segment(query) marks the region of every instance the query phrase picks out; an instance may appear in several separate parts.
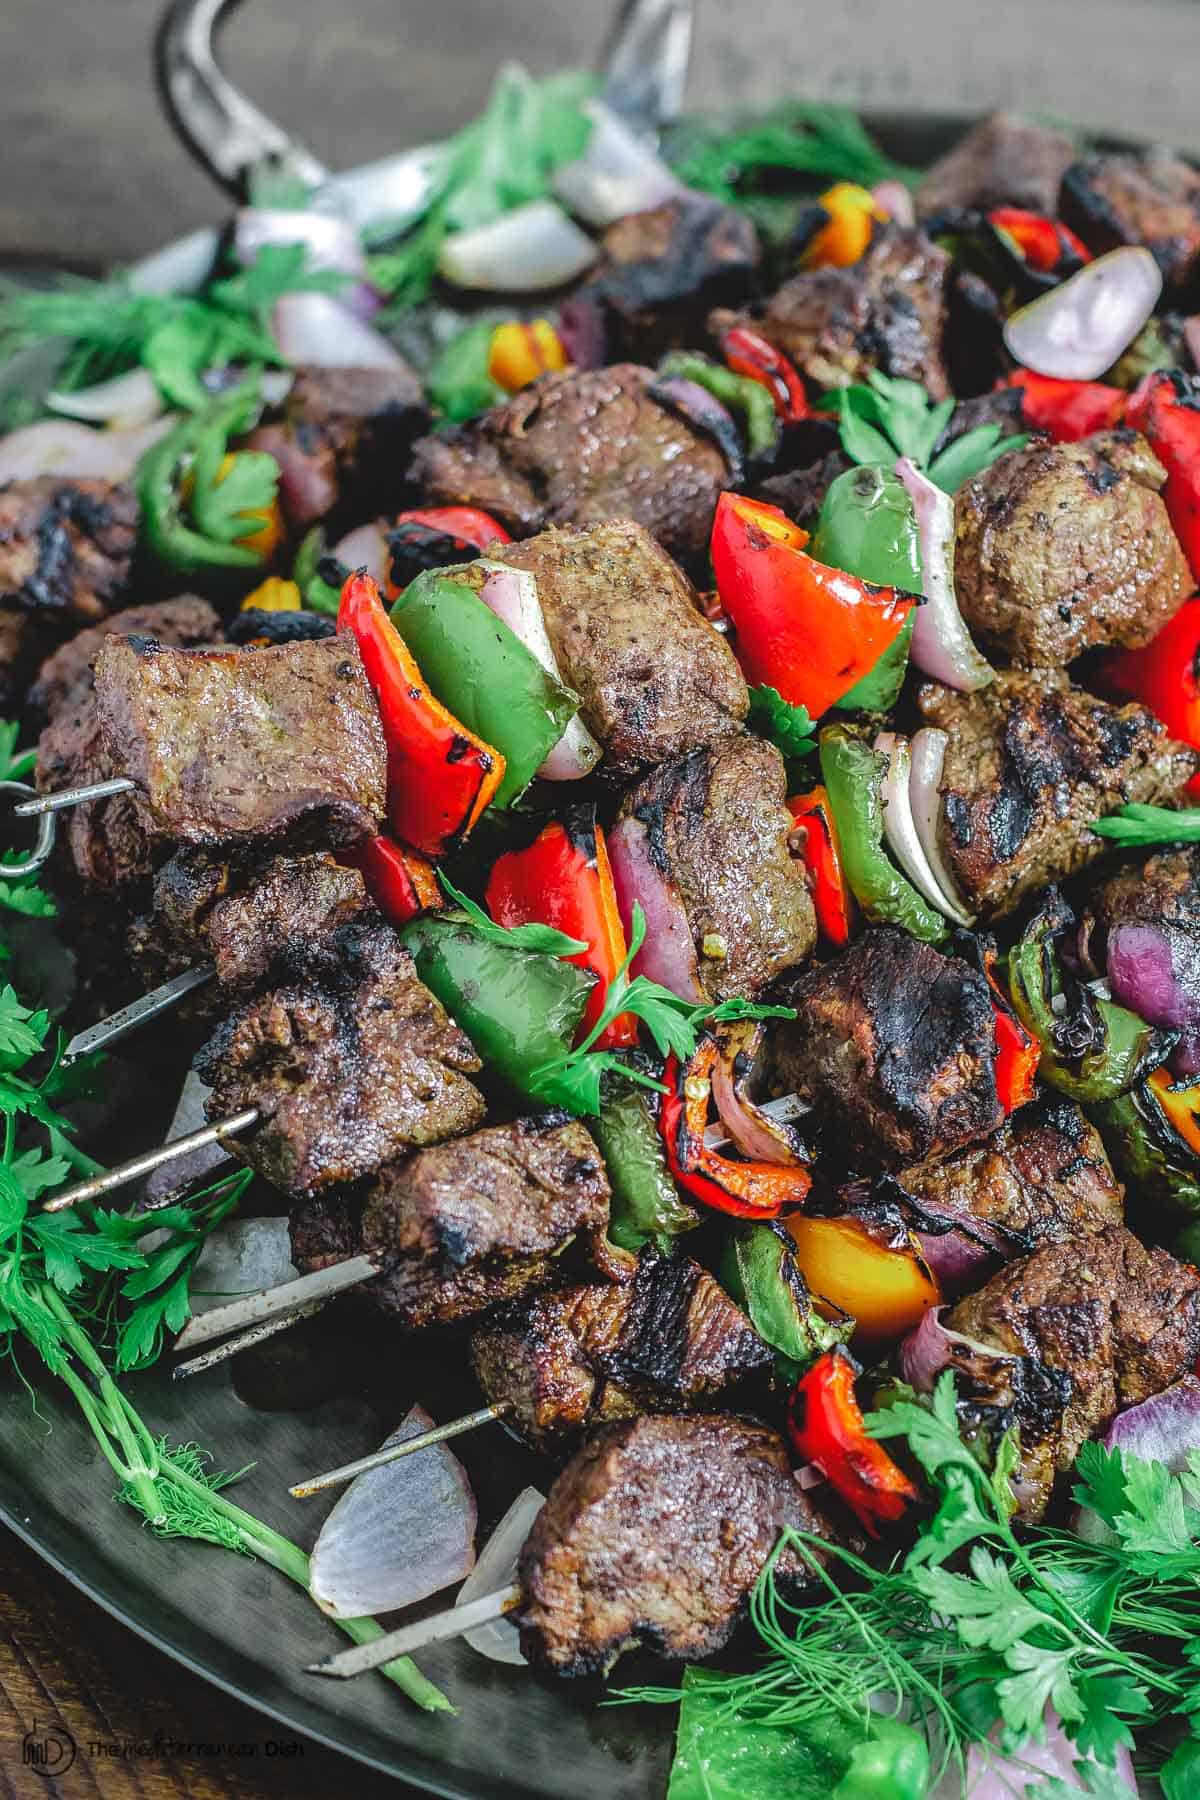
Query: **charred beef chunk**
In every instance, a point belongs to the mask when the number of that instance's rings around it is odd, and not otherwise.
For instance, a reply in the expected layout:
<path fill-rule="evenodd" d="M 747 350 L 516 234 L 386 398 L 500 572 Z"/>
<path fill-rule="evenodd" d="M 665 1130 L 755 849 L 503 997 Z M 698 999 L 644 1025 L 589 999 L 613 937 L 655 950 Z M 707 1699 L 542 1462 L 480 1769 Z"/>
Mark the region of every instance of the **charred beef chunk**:
<path fill-rule="evenodd" d="M 1022 667 L 1060 668 L 1087 649 L 1109 645 L 1135 647 L 1147 644 L 1193 589 L 1191 574 L 1159 493 L 1166 474 L 1141 435 L 1120 430 L 1068 444 L 1037 444 L 1005 454 L 960 489 L 956 497 L 955 579 L 960 610 L 982 648 Z"/>
<path fill-rule="evenodd" d="M 560 1113 L 524 1118 L 426 1149 L 406 1161 L 382 1166 L 367 1192 L 356 1249 L 379 1260 L 386 1272 L 363 1288 L 363 1298 L 413 1329 L 465 1319 L 555 1278 L 558 1258 L 575 1237 L 606 1230 L 610 1191 L 602 1157 L 583 1124 Z"/>
<path fill-rule="evenodd" d="M 851 267 L 819 269 L 794 275 L 772 296 L 737 313 L 716 311 L 708 322 L 714 336 L 735 324 L 748 325 L 788 355 L 817 390 L 861 382 L 871 368 L 922 383 L 936 400 L 948 397 L 950 389 L 942 353 L 949 257 L 918 230 L 885 225 L 877 230 L 863 258 Z"/>
<path fill-rule="evenodd" d="M 89 623 L 102 617 L 126 586 L 137 534 L 139 509 L 129 486 L 92 479 L 69 480 L 44 476 L 0 486 L 0 603 L 63 620 Z"/>
<path fill-rule="evenodd" d="M 1059 1095 L 1045 1094 L 1016 1110 L 993 1137 L 946 1158 L 901 1170 L 896 1178 L 902 1189 L 936 1217 L 949 1212 L 972 1218 L 989 1227 L 1006 1253 L 1014 1256 L 1123 1223 L 1123 1189 L 1114 1174 L 1098 1134 L 1077 1105 Z"/>
<path fill-rule="evenodd" d="M 223 624 L 210 603 L 196 596 L 186 595 L 167 601 L 129 608 L 111 615 L 99 624 L 79 631 L 43 661 L 28 696 L 28 707 L 52 721 L 61 707 L 74 699 L 77 686 L 90 693 L 92 685 L 92 665 L 107 636 L 145 635 L 173 648 L 192 648 L 219 643 L 223 637 Z"/>
<path fill-rule="evenodd" d="M 1023 413 L 1023 391 L 1018 387 L 1002 387 L 958 402 L 934 446 L 935 457 L 956 441 L 982 425 L 995 424 L 1005 437 L 1022 433 L 1029 429 Z"/>
<path fill-rule="evenodd" d="M 1068 1473 L 1083 1442 L 1106 1430 L 1117 1412 L 1151 1397 L 1191 1371 L 1200 1352 L 1200 1274 L 1160 1249 L 1147 1250 L 1129 1231 L 1117 1227 L 1049 1247 L 1003 1268 L 983 1289 L 959 1302 L 945 1320 L 948 1329 L 1025 1361 L 1021 1365 L 980 1370 L 973 1389 L 963 1395 L 965 1415 L 997 1437 L 1014 1415 L 1020 1428 L 1021 1462 L 1015 1487 L 1025 1518 L 1038 1518 L 1045 1511 L 1056 1477 Z"/>
<path fill-rule="evenodd" d="M 1080 941 L 1097 972 L 1105 970 L 1107 937 L 1115 926 L 1145 922 L 1200 939 L 1200 843 L 1154 853 L 1138 865 L 1120 868 L 1091 893 L 1081 919 Z"/>
<path fill-rule="evenodd" d="M 1084 867 L 1105 849 L 1104 841 L 1090 831 L 1091 822 L 1127 802 L 1166 803 L 1179 797 L 1198 762 L 1195 753 L 1170 739 L 1159 721 L 1138 703 L 1117 707 L 1072 687 L 1064 673 L 1044 669 L 1033 673 L 1001 672 L 989 686 L 970 696 L 930 683 L 920 689 L 917 700 L 927 722 L 949 733 L 942 778 L 940 837 L 943 851 L 969 909 L 989 917 L 1009 912 L 1031 893 Z"/>
<path fill-rule="evenodd" d="M 635 357 L 644 361 L 671 349 L 691 347 L 703 342 L 705 317 L 714 305 L 739 305 L 751 292 L 760 257 L 757 233 L 747 214 L 704 195 L 687 192 L 654 208 L 618 219 L 600 236 L 601 261 L 579 296 L 598 306 L 605 323 L 609 358 Z"/>
<path fill-rule="evenodd" d="M 194 845 L 347 843 L 378 831 L 386 798 L 386 751 L 377 707 L 354 638 L 342 633 L 335 638 L 260 649 L 171 650 L 145 639 L 108 638 L 95 661 L 96 698 L 104 742 L 115 770 L 132 778 L 162 834 Z"/>
<path fill-rule="evenodd" d="M 156 862 L 156 830 L 138 795 L 125 792 L 115 797 L 74 806 L 59 816 L 54 866 L 70 883 L 89 893 L 121 894 L 134 901 L 139 886 L 148 882 Z M 39 737 L 35 782 L 40 792 L 49 793 L 111 779 L 115 772 L 102 733 L 94 694 L 85 682 L 78 686 Z"/>
<path fill-rule="evenodd" d="M 129 938 L 130 955 L 149 988 L 200 962 L 212 961 L 216 972 L 215 989 L 205 989 L 202 997 L 216 1004 L 251 991 L 285 971 L 303 978 L 339 927 L 354 920 L 369 904 L 360 872 L 337 864 L 329 854 L 271 858 L 242 867 L 203 851 L 180 850 L 161 868 L 155 879 L 152 912 L 134 923 Z"/>
<path fill-rule="evenodd" d="M 561 1452 L 594 1426 L 647 1411 L 673 1411 L 694 1407 L 752 1377 L 769 1373 L 774 1355 L 710 1274 L 686 1256 L 662 1257 L 649 1247 L 641 1253 L 632 1283 L 595 1283 L 528 1297 L 505 1310 L 473 1333 L 471 1363 L 489 1402 L 504 1398 L 516 1407 L 516 1424 L 525 1440 L 548 1453 Z"/>
<path fill-rule="evenodd" d="M 794 1479 L 783 1440 L 757 1421 L 725 1415 L 645 1415 L 604 1427 L 590 1438 L 558 1476 L 522 1550 L 518 1573 L 525 1598 L 517 1614 L 523 1653 L 531 1663 L 570 1678 L 605 1673 L 622 1652 L 643 1643 L 670 1658 L 697 1660 L 720 1650 L 743 1615 L 748 1595 L 785 1526 L 829 1537 L 832 1529 Z M 777 1566 L 779 1575 L 798 1583 L 807 1579 L 803 1567 L 787 1552 Z"/>
<path fill-rule="evenodd" d="M 702 615 L 692 585 L 646 529 L 628 520 L 613 519 L 587 528 L 553 528 L 523 543 L 491 547 L 489 555 L 535 575 L 542 614 L 563 679 L 582 697 L 581 717 L 604 748 L 607 772 L 625 778 L 740 731 L 748 708 L 747 686 L 727 642 Z"/>
<path fill-rule="evenodd" d="M 833 959 L 796 977 L 785 996 L 799 1016 L 781 1024 L 773 1049 L 777 1080 L 809 1101 L 844 1153 L 863 1168 L 892 1167 L 940 1156 L 994 1133 L 1005 1118 L 996 1090 L 994 1017 L 986 979 L 962 960 L 942 954 L 896 927 L 872 928 Z"/>
<path fill-rule="evenodd" d="M 751 735 L 740 735 L 653 771 L 625 797 L 620 817 L 638 820 L 646 830 L 650 858 L 682 901 L 697 953 L 699 978 L 705 992 L 718 999 L 756 996 L 784 971 L 802 962 L 813 950 L 816 934 L 815 915 L 801 863 L 790 854 L 788 840 L 793 823 L 785 805 L 787 786 L 783 757 L 775 747 Z"/>
<path fill-rule="evenodd" d="M 1140 155 L 1118 153 L 1092 155 L 1073 163 L 1064 176 L 1061 200 L 1062 217 L 1094 252 L 1104 252 L 1125 244 L 1143 245 L 1152 251 L 1162 271 L 1166 288 L 1176 293 L 1194 286 L 1200 245 L 1200 170 L 1166 151 L 1150 151 Z"/>
<path fill-rule="evenodd" d="M 554 524 L 592 525 L 617 516 L 644 525 L 674 558 L 694 565 L 705 553 L 718 495 L 729 484 L 729 466 L 717 445 L 647 393 L 655 377 L 649 369 L 628 362 L 601 369 L 546 375 L 478 419 L 455 430 L 422 439 L 417 445 L 410 476 L 429 504 L 469 503 L 490 512 L 516 537 L 528 537 Z"/>
<path fill-rule="evenodd" d="M 794 522 L 811 528 L 818 518 L 828 490 L 834 481 L 854 465 L 841 449 L 833 449 L 818 460 L 810 464 L 767 477 L 755 486 L 755 496 L 779 507 Z"/>
<path fill-rule="evenodd" d="M 947 153 L 929 168 L 916 191 L 917 210 L 922 217 L 950 208 L 986 210 L 1007 204 L 1052 216 L 1057 212 L 1060 183 L 1076 151 L 1067 135 L 1010 113 L 996 112 L 981 120 Z"/>
<path fill-rule="evenodd" d="M 470 1043 L 415 974 L 412 961 L 389 926 L 369 920 L 340 928 L 314 977 L 269 991 L 224 1020 L 194 1060 L 197 1073 L 213 1088 L 207 1115 L 214 1120 L 252 1106 L 259 1109 L 261 1121 L 238 1143 L 247 1162 L 284 1193 L 300 1197 L 368 1177 L 407 1151 L 474 1128 L 484 1118 L 484 1100 L 466 1076 L 482 1067 Z"/>
<path fill-rule="evenodd" d="M 298 531 L 332 515 L 349 523 L 394 504 L 403 484 L 405 463 L 415 437 L 428 426 L 429 415 L 417 376 L 406 365 L 397 369 L 301 368 L 284 403 L 282 421 L 264 425 L 251 437 L 252 446 L 273 456 L 281 467 L 280 500 L 291 528 Z"/>

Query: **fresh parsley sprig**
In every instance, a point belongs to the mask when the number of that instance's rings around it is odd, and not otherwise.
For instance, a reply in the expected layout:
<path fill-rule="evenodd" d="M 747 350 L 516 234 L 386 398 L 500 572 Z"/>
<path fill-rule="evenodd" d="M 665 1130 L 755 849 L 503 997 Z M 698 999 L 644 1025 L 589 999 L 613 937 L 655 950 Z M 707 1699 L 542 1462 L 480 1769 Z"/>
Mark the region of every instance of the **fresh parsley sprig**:
<path fill-rule="evenodd" d="M 787 702 L 775 687 L 760 684 L 749 689 L 750 705 L 747 721 L 748 728 L 775 745 L 788 761 L 805 758 L 817 750 L 817 743 L 812 720 L 806 708 Z"/>
<path fill-rule="evenodd" d="M 728 203 L 736 203 L 777 182 L 781 172 L 812 178 L 814 184 L 846 181 L 869 188 L 885 180 L 916 181 L 917 172 L 893 160 L 878 148 L 854 112 L 842 106 L 812 103 L 785 103 L 753 122 L 731 129 L 689 120 L 679 127 L 667 146 L 667 156 L 685 187 L 713 194 Z"/>
<path fill-rule="evenodd" d="M 588 949 L 587 941 L 575 939 L 551 926 L 535 922 L 509 927 L 498 924 L 468 896 L 456 887 L 445 873 L 439 869 L 439 879 L 444 890 L 477 933 L 488 941 L 510 947 L 546 953 L 560 958 L 580 954 Z"/>
<path fill-rule="evenodd" d="M 935 404 L 921 384 L 870 370 L 865 384 L 839 389 L 824 396 L 821 405 L 837 413 L 842 448 L 853 463 L 893 465 L 899 456 L 907 457 L 946 493 L 951 493 L 1006 452 L 1023 447 L 1029 441 L 1028 434 L 1005 435 L 995 422 L 975 426 L 934 456 L 934 448 L 956 408 L 953 397 Z"/>
<path fill-rule="evenodd" d="M 1125 848 L 1136 848 L 1162 844 L 1179 844 L 1200 841 L 1200 807 L 1178 810 L 1140 803 L 1129 803 L 1109 815 L 1091 822 L 1091 830 Z"/>

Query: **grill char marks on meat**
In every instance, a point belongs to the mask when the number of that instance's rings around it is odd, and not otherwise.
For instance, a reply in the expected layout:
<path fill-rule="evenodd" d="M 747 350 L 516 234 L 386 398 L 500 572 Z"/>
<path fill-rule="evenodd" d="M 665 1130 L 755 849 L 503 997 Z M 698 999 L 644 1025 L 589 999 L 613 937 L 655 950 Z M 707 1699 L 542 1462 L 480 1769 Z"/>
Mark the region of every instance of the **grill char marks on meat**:
<path fill-rule="evenodd" d="M 687 1256 L 663 1257 L 648 1248 L 641 1253 L 632 1283 L 595 1283 L 528 1297 L 507 1309 L 473 1333 L 471 1363 L 489 1402 L 505 1398 L 516 1407 L 516 1423 L 525 1439 L 548 1454 L 563 1450 L 596 1425 L 645 1412 L 693 1408 L 750 1378 L 770 1372 L 773 1354 L 711 1275 Z"/>
<path fill-rule="evenodd" d="M 364 912 L 369 902 L 360 872 L 337 864 L 329 854 L 271 858 L 242 867 L 203 851 L 180 850 L 161 868 L 155 879 L 152 913 L 134 923 L 129 936 L 130 956 L 150 987 L 205 960 L 216 967 L 217 1002 L 244 995 L 285 972 L 300 980 L 329 947 L 332 934 Z"/>
<path fill-rule="evenodd" d="M 386 797 L 386 753 L 378 709 L 352 636 L 340 636 L 261 649 L 170 650 L 144 639 L 107 639 L 96 661 L 96 695 L 102 733 L 114 769 L 133 779 L 161 833 L 193 845 L 348 843 L 378 830 Z"/>
<path fill-rule="evenodd" d="M 1057 211 L 1061 181 L 1075 154 L 1073 143 L 1064 133 L 1027 121 L 1011 113 L 996 112 L 979 121 L 950 151 L 930 166 L 916 191 L 916 205 L 921 216 L 952 208 L 988 210 L 1003 205 L 1021 207 L 1052 217 Z"/>
<path fill-rule="evenodd" d="M 220 618 L 208 602 L 191 594 L 166 601 L 132 607 L 111 615 L 97 625 L 79 631 L 43 661 L 27 698 L 30 709 L 52 721 L 63 706 L 76 701 L 76 691 L 92 692 L 92 666 L 107 636 L 147 636 L 173 648 L 193 648 L 222 642 L 223 628 Z"/>
<path fill-rule="evenodd" d="M 1038 1518 L 1044 1512 L 1056 1478 L 1069 1472 L 1082 1443 L 1105 1430 L 1118 1412 L 1158 1393 L 1192 1370 L 1200 1350 L 1200 1274 L 1160 1249 L 1147 1250 L 1129 1231 L 1117 1227 L 1048 1247 L 1001 1270 L 983 1289 L 961 1301 L 946 1318 L 946 1326 L 988 1346 L 1031 1360 L 1024 1370 L 1007 1371 L 1020 1393 L 989 1396 L 985 1382 L 978 1393 L 965 1395 L 967 1418 L 1006 1428 L 1005 1408 L 1015 1404 L 1022 1454 L 1017 1489 L 1025 1518 Z"/>
<path fill-rule="evenodd" d="M 1200 171 L 1167 151 L 1150 151 L 1142 155 L 1120 153 L 1091 155 L 1073 163 L 1064 176 L 1061 198 L 1061 216 L 1094 252 L 1104 252 L 1128 243 L 1150 248 L 1162 271 L 1166 287 L 1178 297 L 1183 290 L 1194 289 L 1200 252 Z"/>
<path fill-rule="evenodd" d="M 669 350 L 702 343 L 707 312 L 716 305 L 739 305 L 750 293 L 760 258 L 757 232 L 746 214 L 703 195 L 685 193 L 654 208 L 618 219 L 600 235 L 601 264 L 582 289 L 579 298 L 599 307 L 605 322 L 609 358 L 632 356 L 645 360 Z"/>
<path fill-rule="evenodd" d="M 516 1615 L 527 1660 L 565 1677 L 604 1674 L 623 1651 L 642 1643 L 671 1658 L 698 1660 L 724 1646 L 744 1612 L 747 1597 L 785 1525 L 828 1537 L 831 1529 L 794 1480 L 782 1439 L 761 1423 L 726 1415 L 645 1415 L 604 1427 L 591 1438 L 560 1473 L 520 1555 L 519 1576 L 525 1599 Z M 806 1577 L 794 1558 L 786 1553 L 777 1565 L 780 1575 L 798 1583 Z"/>
<path fill-rule="evenodd" d="M 610 1191 L 601 1155 L 583 1124 L 558 1113 L 526 1117 L 426 1149 L 404 1162 L 383 1167 L 367 1191 L 356 1248 L 384 1263 L 386 1272 L 363 1288 L 363 1297 L 412 1329 L 471 1318 L 490 1307 L 554 1279 L 558 1257 L 575 1238 L 606 1231 Z"/>
<path fill-rule="evenodd" d="M 267 992 L 226 1019 L 195 1058 L 197 1072 L 213 1089 L 207 1115 L 214 1120 L 253 1105 L 263 1118 L 240 1146 L 246 1161 L 283 1192 L 300 1198 L 368 1177 L 407 1151 L 474 1128 L 484 1118 L 484 1101 L 467 1076 L 482 1066 L 468 1040 L 416 976 L 412 961 L 389 926 L 367 919 L 334 932 L 328 956 L 302 986 L 298 981 Z"/>
<path fill-rule="evenodd" d="M 30 612 L 47 614 L 64 622 L 90 623 L 102 617 L 126 586 L 138 529 L 138 508 L 132 489 L 123 483 L 44 476 L 0 486 L 0 601 Z"/>
<path fill-rule="evenodd" d="M 1103 851 L 1105 842 L 1089 830 L 1091 822 L 1127 802 L 1166 803 L 1180 796 L 1198 761 L 1194 753 L 1171 739 L 1149 710 L 1137 704 L 1117 707 L 1072 687 L 1063 673 L 1043 669 L 1031 673 L 1001 672 L 989 686 L 970 696 L 930 683 L 919 691 L 918 702 L 927 722 L 949 733 L 942 778 L 941 846 L 968 907 L 986 917 L 1008 913 L 1030 894 L 1081 869 Z"/>
<path fill-rule="evenodd" d="M 604 747 L 607 772 L 624 778 L 739 731 L 749 706 L 746 684 L 727 642 L 701 614 L 691 583 L 643 526 L 616 518 L 588 528 L 551 529 L 524 543 L 491 547 L 489 555 L 535 575 L 542 614 L 563 679 L 581 695 L 583 721 Z"/>
<path fill-rule="evenodd" d="M 1074 444 L 1034 445 L 1008 453 L 962 487 L 956 498 L 955 586 L 962 614 L 982 647 L 1023 667 L 1060 668 L 1087 649 L 1107 645 L 1135 647 L 1147 644 L 1193 589 L 1191 574 L 1159 493 L 1166 474 L 1142 437 L 1127 430 L 1097 435 Z"/>
<path fill-rule="evenodd" d="M 699 977 L 706 993 L 718 999 L 755 995 L 810 954 L 816 939 L 815 915 L 801 863 L 791 856 L 787 843 L 793 822 L 785 806 L 787 773 L 779 750 L 752 735 L 740 735 L 653 771 L 625 799 L 620 814 L 641 820 L 647 831 L 650 855 L 682 901 L 697 952 Z"/>
<path fill-rule="evenodd" d="M 895 927 L 872 928 L 835 958 L 794 978 L 785 997 L 797 1010 L 797 1019 L 781 1024 L 773 1046 L 776 1080 L 807 1099 L 850 1157 L 864 1168 L 897 1167 L 948 1153 L 998 1130 L 1004 1117 L 996 1091 L 994 1017 L 986 980 L 963 960 L 942 954 Z"/>
<path fill-rule="evenodd" d="M 301 368 L 284 403 L 282 421 L 264 425 L 252 436 L 251 445 L 273 456 L 281 467 L 280 499 L 292 529 L 300 530 L 323 518 L 335 518 L 349 524 L 395 502 L 412 442 L 428 424 L 429 415 L 417 376 L 407 366 L 397 369 Z"/>
<path fill-rule="evenodd" d="M 941 348 L 946 321 L 949 257 L 919 230 L 894 226 L 878 227 L 864 256 L 851 267 L 819 269 L 794 275 L 774 295 L 737 313 L 715 311 L 708 324 L 716 337 L 732 325 L 748 325 L 789 356 L 815 388 L 841 387 L 864 380 L 870 368 L 922 383 L 936 399 L 945 399 L 951 391 Z"/>
<path fill-rule="evenodd" d="M 618 516 L 645 526 L 670 554 L 686 564 L 697 562 L 705 553 L 717 499 L 730 478 L 726 459 L 716 444 L 648 394 L 653 372 L 630 362 L 596 370 L 545 375 L 501 405 L 456 430 L 422 439 L 416 447 L 410 476 L 429 504 L 470 503 L 491 513 L 516 537 L 528 537 L 554 524 L 590 525 Z"/>
<path fill-rule="evenodd" d="M 902 1169 L 896 1179 L 907 1194 L 939 1215 L 950 1210 L 999 1230 L 1013 1254 L 1026 1254 L 1045 1245 L 1095 1233 L 1123 1223 L 1123 1194 L 1097 1132 L 1076 1104 L 1058 1095 L 1045 1094 L 1016 1110 L 993 1137 L 941 1160 Z"/>

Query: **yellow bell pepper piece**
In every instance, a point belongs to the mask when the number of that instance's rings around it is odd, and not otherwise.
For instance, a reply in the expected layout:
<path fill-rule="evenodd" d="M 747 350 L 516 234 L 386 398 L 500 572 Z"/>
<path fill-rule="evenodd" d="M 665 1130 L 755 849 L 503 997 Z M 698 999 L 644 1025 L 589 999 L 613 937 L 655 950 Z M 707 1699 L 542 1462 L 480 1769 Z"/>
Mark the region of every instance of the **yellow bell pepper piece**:
<path fill-rule="evenodd" d="M 829 216 L 828 223 L 821 227 L 806 247 L 801 260 L 805 268 L 846 267 L 858 262 L 865 253 L 870 242 L 874 221 L 885 221 L 888 216 L 868 190 L 856 184 L 843 181 L 837 183 L 820 196 L 819 203 Z"/>
<path fill-rule="evenodd" d="M 783 1221 L 795 1244 L 796 1261 L 819 1311 L 823 1302 L 856 1318 L 856 1342 L 873 1346 L 896 1341 L 917 1325 L 925 1312 L 941 1303 L 940 1287 L 911 1236 L 909 1247 L 897 1250 L 881 1245 L 855 1221 L 797 1214 Z"/>
<path fill-rule="evenodd" d="M 569 364 L 566 351 L 554 327 L 545 319 L 537 319 L 531 322 L 510 321 L 496 327 L 491 339 L 488 363 L 489 378 L 509 392 L 520 390 L 545 372 L 562 370 Z"/>
<path fill-rule="evenodd" d="M 275 575 L 266 579 L 242 601 L 240 611 L 290 611 L 302 609 L 302 598 L 298 583 Z"/>
<path fill-rule="evenodd" d="M 1147 1081 L 1162 1111 L 1176 1132 L 1195 1153 L 1200 1154 L 1200 1079 L 1174 1088 L 1174 1079 L 1167 1067 L 1163 1066 L 1152 1072 Z"/>

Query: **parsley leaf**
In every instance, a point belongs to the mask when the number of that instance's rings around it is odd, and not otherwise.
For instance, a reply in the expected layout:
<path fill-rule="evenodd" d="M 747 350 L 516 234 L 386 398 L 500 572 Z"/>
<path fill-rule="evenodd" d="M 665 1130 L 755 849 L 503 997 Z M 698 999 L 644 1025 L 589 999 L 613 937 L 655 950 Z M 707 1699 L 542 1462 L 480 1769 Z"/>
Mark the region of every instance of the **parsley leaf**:
<path fill-rule="evenodd" d="M 733 204 L 764 185 L 777 187 L 780 171 L 810 176 L 820 182 L 848 181 L 869 188 L 884 180 L 916 181 L 916 173 L 888 158 L 874 143 L 853 110 L 837 105 L 785 103 L 745 127 L 730 129 L 688 121 L 667 145 L 667 155 L 682 183 Z"/>
<path fill-rule="evenodd" d="M 930 463 L 927 472 L 931 480 L 945 492 L 952 495 L 965 483 L 1009 451 L 1023 448 L 1029 441 L 1029 433 L 1020 433 L 1004 436 L 999 423 L 989 422 L 972 428 L 951 442 Z"/>
<path fill-rule="evenodd" d="M 274 503 L 280 474 L 278 461 L 267 453 L 244 450 L 233 454 L 226 463 L 224 457 L 213 472 L 201 468 L 201 459 L 197 457 L 194 486 L 189 503 L 193 521 L 202 534 L 219 542 L 232 543 L 263 531 L 264 521 L 260 515 L 268 511 Z"/>
<path fill-rule="evenodd" d="M 49 1018 L 46 1012 L 23 1007 L 11 985 L 7 984 L 0 991 L 0 1068 L 7 1069 L 18 1067 L 42 1050 L 49 1027 Z"/>
<path fill-rule="evenodd" d="M 776 746 L 787 759 L 803 758 L 817 749 L 812 720 L 805 707 L 787 702 L 773 686 L 761 685 L 750 688 L 750 710 L 746 721 L 750 729 Z"/>
<path fill-rule="evenodd" d="M 946 493 L 953 494 L 963 481 L 987 467 L 997 457 L 1028 442 L 1028 433 L 1003 437 L 998 423 L 983 424 L 970 430 L 935 456 L 933 449 L 955 410 L 953 398 L 935 403 L 919 383 L 870 370 L 867 381 L 826 394 L 820 404 L 837 412 L 842 449 L 852 461 L 862 464 L 893 464 L 899 456 L 906 456 Z"/>
<path fill-rule="evenodd" d="M 1110 815 L 1092 822 L 1091 829 L 1094 833 L 1110 839 L 1124 847 L 1132 848 L 1163 843 L 1179 843 L 1200 841 L 1200 807 L 1177 811 L 1149 804 L 1131 803 L 1123 806 Z"/>
<path fill-rule="evenodd" d="M 589 948 L 587 941 L 575 939 L 551 926 L 538 923 L 529 923 L 507 928 L 492 920 L 485 911 L 454 885 L 444 871 L 438 870 L 443 889 L 479 935 L 489 941 L 509 947 L 541 952 L 560 957 L 581 954 Z"/>

